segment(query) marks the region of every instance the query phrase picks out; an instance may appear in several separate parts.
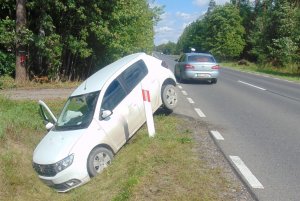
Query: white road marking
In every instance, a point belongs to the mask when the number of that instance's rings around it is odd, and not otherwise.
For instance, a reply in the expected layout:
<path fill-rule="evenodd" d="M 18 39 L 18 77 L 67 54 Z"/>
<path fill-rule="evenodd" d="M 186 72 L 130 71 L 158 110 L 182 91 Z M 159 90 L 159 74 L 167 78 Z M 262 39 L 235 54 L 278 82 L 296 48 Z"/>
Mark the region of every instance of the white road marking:
<path fill-rule="evenodd" d="M 198 108 L 195 108 L 195 110 L 200 117 L 202 118 L 206 117 L 204 113 Z"/>
<path fill-rule="evenodd" d="M 252 87 L 265 91 L 266 89 L 253 85 L 249 83 L 245 82 L 239 80 L 238 82 Z"/>
<path fill-rule="evenodd" d="M 187 92 L 186 91 L 182 91 L 183 95 L 187 96 Z"/>
<path fill-rule="evenodd" d="M 213 136 L 216 140 L 224 140 L 224 137 L 217 131 L 212 130 L 210 131 Z"/>
<path fill-rule="evenodd" d="M 251 186 L 252 188 L 263 189 L 264 189 L 263 185 L 260 183 L 258 179 L 254 176 L 250 170 L 238 156 L 229 156 L 232 161 L 236 166 L 240 172 Z"/>
<path fill-rule="evenodd" d="M 187 98 L 187 100 L 190 102 L 188 103 L 194 104 L 195 103 L 191 98 Z"/>
<path fill-rule="evenodd" d="M 178 85 L 177 85 L 179 89 L 182 89 L 182 86 Z"/>

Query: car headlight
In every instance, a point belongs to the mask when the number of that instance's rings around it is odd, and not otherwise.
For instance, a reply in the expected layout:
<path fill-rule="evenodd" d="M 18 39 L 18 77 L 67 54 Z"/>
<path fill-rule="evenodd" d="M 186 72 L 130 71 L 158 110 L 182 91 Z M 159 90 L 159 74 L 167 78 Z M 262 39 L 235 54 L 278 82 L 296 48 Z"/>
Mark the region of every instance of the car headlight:
<path fill-rule="evenodd" d="M 75 154 L 72 154 L 58 162 L 54 164 L 54 166 L 56 173 L 58 173 L 62 171 L 68 167 L 73 163 L 74 155 Z"/>

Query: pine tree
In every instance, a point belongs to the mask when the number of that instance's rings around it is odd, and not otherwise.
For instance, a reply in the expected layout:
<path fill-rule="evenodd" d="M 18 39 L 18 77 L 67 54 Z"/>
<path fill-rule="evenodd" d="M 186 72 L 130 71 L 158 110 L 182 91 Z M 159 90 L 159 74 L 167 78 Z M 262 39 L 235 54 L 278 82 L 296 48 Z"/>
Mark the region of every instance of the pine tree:
<path fill-rule="evenodd" d="M 210 0 L 207 12 L 207 14 L 211 13 L 216 6 L 216 4 L 215 0 Z"/>

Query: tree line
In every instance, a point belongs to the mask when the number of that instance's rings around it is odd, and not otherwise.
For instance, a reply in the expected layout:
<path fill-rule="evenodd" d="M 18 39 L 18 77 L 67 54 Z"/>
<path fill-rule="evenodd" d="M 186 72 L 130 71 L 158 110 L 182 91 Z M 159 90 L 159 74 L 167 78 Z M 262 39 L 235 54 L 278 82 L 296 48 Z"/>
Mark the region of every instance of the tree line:
<path fill-rule="evenodd" d="M 253 1 L 245 0 L 234 0 L 222 6 L 218 6 L 214 0 L 211 0 L 206 14 L 196 21 L 187 26 L 177 42 L 177 44 L 171 42 L 155 47 L 159 50 L 173 53 L 188 52 L 190 48 L 194 48 L 199 52 L 209 52 L 213 54 L 220 60 L 230 60 L 245 59 L 262 64 L 279 68 L 284 67 L 290 67 L 296 69 L 300 72 L 300 2 L 297 0 L 257 0 Z"/>
<path fill-rule="evenodd" d="M 147 0 L 91 0 L 87 1 L 79 0 L 16 0 L 16 2 L 9 0 L 0 0 L 0 75 L 8 75 L 15 76 L 20 82 L 36 76 L 47 76 L 53 80 L 76 80 L 83 79 L 94 71 L 119 58 L 130 53 L 142 51 L 148 53 L 152 51 L 154 44 L 153 45 L 154 32 L 153 27 L 158 20 L 162 9 L 158 7 L 150 8 Z"/>

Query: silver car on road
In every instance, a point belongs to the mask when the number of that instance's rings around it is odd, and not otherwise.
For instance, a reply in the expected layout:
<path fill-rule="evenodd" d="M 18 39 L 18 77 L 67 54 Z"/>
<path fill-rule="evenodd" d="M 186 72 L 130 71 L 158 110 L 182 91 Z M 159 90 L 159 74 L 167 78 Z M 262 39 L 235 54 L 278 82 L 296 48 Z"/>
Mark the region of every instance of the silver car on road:
<path fill-rule="evenodd" d="M 183 82 L 186 80 L 206 80 L 213 84 L 217 83 L 217 80 L 219 75 L 219 71 L 220 67 L 213 56 L 211 54 L 199 53 L 184 53 L 179 59 L 175 66 L 174 72 L 175 76 L 179 82 Z"/>

